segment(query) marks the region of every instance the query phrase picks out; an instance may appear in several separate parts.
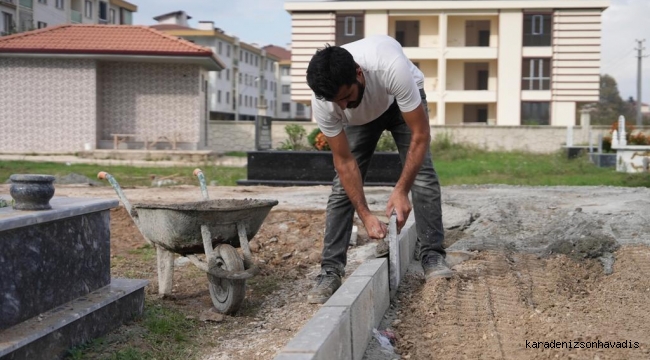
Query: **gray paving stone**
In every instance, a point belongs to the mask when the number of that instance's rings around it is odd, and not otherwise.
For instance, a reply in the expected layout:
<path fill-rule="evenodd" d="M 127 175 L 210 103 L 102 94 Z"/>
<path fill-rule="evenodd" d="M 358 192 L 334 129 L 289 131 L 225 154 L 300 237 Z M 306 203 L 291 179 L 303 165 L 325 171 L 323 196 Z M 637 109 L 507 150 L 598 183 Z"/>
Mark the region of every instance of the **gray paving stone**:
<path fill-rule="evenodd" d="M 353 358 L 352 357 L 350 319 L 350 311 L 348 307 L 336 306 L 323 306 L 285 347 L 281 353 L 285 354 L 290 353 L 314 353 L 314 360 L 349 359 Z"/>

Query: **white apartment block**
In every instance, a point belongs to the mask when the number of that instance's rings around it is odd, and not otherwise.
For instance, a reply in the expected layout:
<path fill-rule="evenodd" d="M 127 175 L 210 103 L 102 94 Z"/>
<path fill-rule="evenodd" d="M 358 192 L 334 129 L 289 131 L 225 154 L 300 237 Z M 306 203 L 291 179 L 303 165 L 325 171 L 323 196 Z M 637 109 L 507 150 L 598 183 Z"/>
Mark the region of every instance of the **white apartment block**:
<path fill-rule="evenodd" d="M 132 25 L 132 14 L 137 11 L 137 6 L 122 0 L 0 0 L 0 36 L 35 29 L 67 23 L 114 24 L 123 24 Z"/>
<path fill-rule="evenodd" d="M 280 108 L 279 106 L 278 118 L 285 119 L 311 119 L 311 108 L 303 103 L 301 102 L 295 102 L 292 100 L 291 89 L 291 84 L 292 80 L 291 75 L 291 60 L 281 60 L 279 64 L 280 91 L 279 98 Z"/>
<path fill-rule="evenodd" d="M 215 27 L 213 21 L 199 21 L 197 28 L 190 28 L 187 21 L 191 18 L 183 10 L 154 17 L 160 23 L 151 27 L 174 36 L 181 37 L 197 44 L 211 49 L 226 66 L 224 70 L 217 72 L 210 72 L 209 89 L 210 120 L 254 120 L 257 115 L 265 115 L 277 118 L 279 85 L 277 76 L 279 59 L 256 46 L 242 42 L 236 37 L 228 35 L 221 30 Z"/>
<path fill-rule="evenodd" d="M 534 0 L 358 1 L 287 2 L 284 7 L 292 16 L 292 45 L 291 86 L 292 100 L 309 104 L 312 94 L 304 78 L 307 66 L 315 51 L 326 44 L 341 45 L 375 34 L 389 35 L 401 43 L 407 56 L 425 75 L 424 89 L 427 96 L 431 124 L 440 125 L 479 123 L 502 126 L 539 125 L 567 126 L 576 124 L 576 111 L 584 104 L 598 101 L 600 74 L 601 12 L 609 6 L 609 0 Z"/>

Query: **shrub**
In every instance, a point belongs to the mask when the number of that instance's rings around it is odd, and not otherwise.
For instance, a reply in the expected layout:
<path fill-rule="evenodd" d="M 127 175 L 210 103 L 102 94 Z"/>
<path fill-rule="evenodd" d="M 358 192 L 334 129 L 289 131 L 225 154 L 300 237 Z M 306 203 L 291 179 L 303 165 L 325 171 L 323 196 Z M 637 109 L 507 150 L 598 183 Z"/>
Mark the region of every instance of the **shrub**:
<path fill-rule="evenodd" d="M 398 150 L 395 142 L 392 136 L 389 131 L 384 131 L 380 137 L 377 144 L 376 149 L 375 151 L 380 152 L 395 152 Z"/>
<path fill-rule="evenodd" d="M 303 140 L 306 134 L 305 128 L 302 125 L 293 124 L 285 126 L 285 131 L 288 135 L 288 139 L 281 144 L 280 149 L 283 150 L 302 150 L 307 147 L 303 144 Z"/>
<path fill-rule="evenodd" d="M 321 151 L 327 151 L 331 150 L 325 136 L 319 128 L 315 128 L 308 136 L 308 141 L 311 146 L 315 149 Z"/>

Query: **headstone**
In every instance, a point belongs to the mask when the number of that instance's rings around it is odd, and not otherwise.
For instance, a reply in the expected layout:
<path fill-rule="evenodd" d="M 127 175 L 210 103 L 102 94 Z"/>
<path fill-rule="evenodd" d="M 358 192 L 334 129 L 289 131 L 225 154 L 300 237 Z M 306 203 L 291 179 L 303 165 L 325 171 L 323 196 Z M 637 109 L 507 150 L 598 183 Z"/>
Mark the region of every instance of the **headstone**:
<path fill-rule="evenodd" d="M 273 146 L 272 145 L 272 134 L 271 130 L 272 118 L 268 116 L 257 116 L 256 121 L 255 137 L 256 149 L 258 151 L 271 150 Z"/>

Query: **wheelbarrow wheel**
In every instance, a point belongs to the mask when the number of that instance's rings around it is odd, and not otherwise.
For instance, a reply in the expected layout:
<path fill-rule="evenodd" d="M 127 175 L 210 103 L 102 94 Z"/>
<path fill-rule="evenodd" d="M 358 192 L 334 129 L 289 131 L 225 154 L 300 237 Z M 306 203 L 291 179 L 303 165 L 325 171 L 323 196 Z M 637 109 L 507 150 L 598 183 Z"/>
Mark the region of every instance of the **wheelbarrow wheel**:
<path fill-rule="evenodd" d="M 245 280 L 233 280 L 216 277 L 208 272 L 209 289 L 212 301 L 215 307 L 220 313 L 229 314 L 235 313 L 240 307 L 245 295 Z M 215 249 L 215 265 L 222 269 L 229 271 L 241 271 L 245 270 L 243 261 L 234 247 L 228 244 L 220 244 Z"/>

